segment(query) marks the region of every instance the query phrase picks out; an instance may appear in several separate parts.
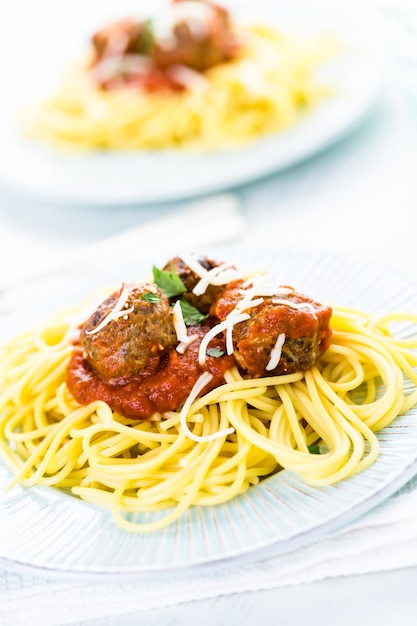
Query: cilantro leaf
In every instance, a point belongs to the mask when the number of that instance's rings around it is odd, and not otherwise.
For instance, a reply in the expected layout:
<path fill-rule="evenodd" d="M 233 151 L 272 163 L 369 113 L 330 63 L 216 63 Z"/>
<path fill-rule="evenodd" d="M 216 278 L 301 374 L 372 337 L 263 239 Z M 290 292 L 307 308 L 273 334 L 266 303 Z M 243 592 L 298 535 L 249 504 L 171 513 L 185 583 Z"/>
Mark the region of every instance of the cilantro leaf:
<path fill-rule="evenodd" d="M 308 445 L 308 450 L 310 453 L 311 454 L 320 454 L 320 446 L 318 445 L 310 445 L 309 447 Z"/>
<path fill-rule="evenodd" d="M 201 323 L 203 320 L 207 319 L 208 315 L 203 314 L 195 307 L 182 298 L 180 304 L 184 321 L 186 325 L 190 325 L 197 324 Z"/>
<path fill-rule="evenodd" d="M 153 278 L 154 282 L 158 285 L 165 295 L 166 297 L 170 298 L 181 294 L 187 291 L 186 287 L 180 277 L 174 272 L 169 272 L 159 269 L 153 265 Z"/>
<path fill-rule="evenodd" d="M 141 294 L 140 298 L 152 304 L 155 304 L 159 302 L 160 300 L 160 298 L 155 294 L 151 292 L 148 292 Z"/>
<path fill-rule="evenodd" d="M 218 348 L 209 348 L 206 350 L 206 354 L 209 356 L 211 356 L 217 358 L 224 355 L 225 353 L 224 351 Z"/>

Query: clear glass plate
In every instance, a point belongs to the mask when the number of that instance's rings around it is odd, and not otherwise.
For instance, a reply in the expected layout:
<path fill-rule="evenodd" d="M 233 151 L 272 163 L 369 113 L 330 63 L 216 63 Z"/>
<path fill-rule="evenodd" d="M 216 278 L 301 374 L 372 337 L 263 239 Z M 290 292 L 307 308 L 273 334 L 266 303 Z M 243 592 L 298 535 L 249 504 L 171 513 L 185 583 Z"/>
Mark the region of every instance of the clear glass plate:
<path fill-rule="evenodd" d="M 58 82 L 57 67 L 42 64 L 42 76 L 29 68 L 22 83 L 20 74 L 15 84 L 8 86 L 0 103 L 0 181 L 22 194 L 62 203 L 114 205 L 124 203 L 147 203 L 170 201 L 216 191 L 254 180 L 293 165 L 315 154 L 344 137 L 364 119 L 380 95 L 387 72 L 387 57 L 376 15 L 318 1 L 296 0 L 282 3 L 269 0 L 229 0 L 228 4 L 237 18 L 267 22 L 286 32 L 301 36 L 311 36 L 329 33 L 340 40 L 345 50 L 326 65 L 324 77 L 335 89 L 334 96 L 320 104 L 294 126 L 283 132 L 263 138 L 236 150 L 203 154 L 172 150 L 149 152 L 72 154 L 58 153 L 20 136 L 14 116 L 20 107 L 49 93 Z M 95 2 L 91 7 L 81 7 L 89 15 L 95 7 L 97 23 L 100 12 Z M 118 7 L 119 15 L 124 9 L 126 1 Z M 59 69 L 63 63 L 61 50 Z M 86 16 L 82 14 L 79 21 L 86 20 Z M 55 59 L 49 55 L 49 65 Z M 79 49 L 74 52 L 78 59 Z"/>
<path fill-rule="evenodd" d="M 192 508 L 171 526 L 155 533 L 143 535 L 131 534 L 115 526 L 108 511 L 82 502 L 53 488 L 16 488 L 11 492 L 4 491 L 11 475 L 0 462 L 0 559 L 33 568 L 76 575 L 155 575 L 192 568 L 210 568 L 235 561 L 242 561 L 284 553 L 309 543 L 335 530 L 376 506 L 407 482 L 417 471 L 417 412 L 414 408 L 378 434 L 382 452 L 375 464 L 360 474 L 330 487 L 314 488 L 307 485 L 292 472 L 283 471 L 251 488 L 244 494 L 223 505 Z M 219 259 L 235 260 L 244 271 L 270 270 L 278 284 L 292 284 L 296 289 L 331 305 L 352 306 L 371 312 L 387 312 L 397 310 L 417 311 L 417 288 L 408 279 L 383 267 L 370 265 L 333 254 L 282 249 L 274 252 L 257 249 L 245 250 L 231 246 L 204 251 Z M 110 271 L 99 273 L 73 272 L 11 289 L 0 296 L 1 340 L 34 324 L 52 311 L 76 302 L 99 286 L 118 284 L 122 280 L 134 280 L 149 274 L 152 264 L 162 264 L 168 259 L 154 258 L 146 266 L 128 267 L 118 264 Z M 140 518 L 151 519 L 154 514 Z"/>

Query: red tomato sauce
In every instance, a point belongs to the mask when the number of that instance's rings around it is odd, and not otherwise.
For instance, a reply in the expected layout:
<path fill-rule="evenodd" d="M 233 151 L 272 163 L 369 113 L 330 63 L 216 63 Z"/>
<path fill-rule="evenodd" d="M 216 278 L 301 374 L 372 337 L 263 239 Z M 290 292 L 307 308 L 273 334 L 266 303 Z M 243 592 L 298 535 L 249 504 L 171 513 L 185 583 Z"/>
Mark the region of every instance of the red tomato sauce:
<path fill-rule="evenodd" d="M 204 393 L 224 383 L 224 373 L 235 364 L 234 356 L 226 356 L 224 340 L 222 336 L 215 337 L 210 343 L 210 348 L 217 348 L 225 354 L 219 357 L 207 356 L 203 368 L 198 361 L 198 352 L 201 341 L 212 325 L 204 323 L 194 327 L 189 327 L 189 334 L 198 334 L 198 339 L 191 343 L 183 355 L 173 349 L 167 352 L 158 369 L 152 372 L 139 373 L 130 378 L 112 383 L 105 383 L 84 358 L 82 346 L 76 346 L 70 360 L 67 376 L 67 386 L 74 397 L 82 406 L 98 399 L 104 401 L 114 410 L 127 417 L 138 419 L 147 419 L 157 412 L 162 413 L 168 411 L 176 410 L 189 395 L 195 383 L 203 372 L 207 371 L 211 373 L 213 378 L 204 389 Z"/>

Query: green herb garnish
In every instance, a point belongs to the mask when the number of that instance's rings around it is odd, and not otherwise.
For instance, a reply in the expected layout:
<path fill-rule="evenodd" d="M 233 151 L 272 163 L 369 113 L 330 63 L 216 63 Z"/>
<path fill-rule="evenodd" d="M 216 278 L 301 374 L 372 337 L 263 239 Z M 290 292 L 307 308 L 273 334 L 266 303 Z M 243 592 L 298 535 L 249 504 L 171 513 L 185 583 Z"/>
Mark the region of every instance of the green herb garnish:
<path fill-rule="evenodd" d="M 137 48 L 136 52 L 140 55 L 145 55 L 149 56 L 155 46 L 155 37 L 153 27 L 153 19 L 149 19 L 144 21 L 142 25 L 142 31 L 137 44 Z"/>
<path fill-rule="evenodd" d="M 203 320 L 207 319 L 208 315 L 202 314 L 197 308 L 192 305 L 187 301 L 181 298 L 180 304 L 184 321 L 186 325 L 200 324 Z"/>
<path fill-rule="evenodd" d="M 308 445 L 308 450 L 310 453 L 311 454 L 320 454 L 320 446 L 318 445 L 310 445 L 309 447 Z"/>
<path fill-rule="evenodd" d="M 141 294 L 140 298 L 152 304 L 155 304 L 159 302 L 160 300 L 160 298 L 155 294 L 151 292 L 146 292 L 148 293 Z"/>
<path fill-rule="evenodd" d="M 180 277 L 174 272 L 169 272 L 159 269 L 153 265 L 153 278 L 154 282 L 158 285 L 168 299 L 169 298 L 179 295 L 187 291 L 186 287 Z"/>
<path fill-rule="evenodd" d="M 218 348 L 210 348 L 206 350 L 206 354 L 209 356 L 213 357 L 218 358 L 224 355 L 225 353 L 224 351 Z"/>

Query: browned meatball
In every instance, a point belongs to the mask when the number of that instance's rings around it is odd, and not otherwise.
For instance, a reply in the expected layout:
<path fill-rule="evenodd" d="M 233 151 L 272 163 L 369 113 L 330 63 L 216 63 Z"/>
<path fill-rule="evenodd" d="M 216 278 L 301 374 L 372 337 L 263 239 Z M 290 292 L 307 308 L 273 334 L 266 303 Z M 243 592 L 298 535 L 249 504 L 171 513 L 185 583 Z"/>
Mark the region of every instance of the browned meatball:
<path fill-rule="evenodd" d="M 188 291 L 180 296 L 186 300 L 203 314 L 207 314 L 211 306 L 216 299 L 224 290 L 226 286 L 219 286 L 209 285 L 205 292 L 199 296 L 191 292 L 200 280 L 200 277 L 179 257 L 174 257 L 165 264 L 163 270 L 172 273 L 176 273 L 180 278 Z M 196 259 L 202 267 L 208 271 L 222 264 L 206 257 L 197 257 Z"/>
<path fill-rule="evenodd" d="M 95 33 L 92 38 L 93 53 L 90 65 L 90 76 L 102 89 L 109 90 L 129 88 L 148 91 L 158 90 L 162 88 L 170 90 L 179 91 L 184 89 L 184 85 L 156 66 L 151 57 L 154 44 L 150 21 L 140 22 L 133 19 L 125 19 L 109 24 Z"/>
<path fill-rule="evenodd" d="M 92 37 L 92 43 L 94 51 L 94 63 L 106 57 L 117 56 L 139 53 L 141 46 L 141 41 L 145 33 L 145 27 L 143 23 L 133 19 L 126 18 L 107 25 L 95 33 Z"/>
<path fill-rule="evenodd" d="M 125 285 L 102 302 L 97 309 L 84 324 L 81 330 L 81 341 L 85 351 L 85 358 L 105 382 L 128 378 L 137 373 L 148 369 L 152 372 L 158 367 L 163 351 L 178 343 L 173 323 L 171 308 L 167 298 L 157 286 L 152 284 L 139 284 L 135 285 Z M 116 309 L 124 293 L 128 295 L 119 315 Z M 115 312 L 112 320 L 107 317 Z"/>
<path fill-rule="evenodd" d="M 164 69 L 174 66 L 183 65 L 201 72 L 220 63 L 231 59 L 236 56 L 239 46 L 236 36 L 232 30 L 228 11 L 215 3 L 203 0 L 174 0 L 167 10 L 167 14 L 160 19 L 164 26 L 161 33 L 156 19 L 154 32 L 155 40 L 155 48 L 153 52 L 153 57 L 157 66 Z M 168 21 L 171 30 L 165 28 Z"/>
<path fill-rule="evenodd" d="M 255 378 L 269 375 L 280 375 L 309 369 L 328 347 L 331 336 L 331 330 L 329 326 L 332 310 L 329 306 L 323 305 L 287 287 L 288 293 L 274 297 L 264 297 L 262 303 L 246 311 L 251 316 L 247 320 L 236 324 L 233 329 L 234 357 L 240 368 Z M 242 285 L 236 285 L 224 292 L 210 310 L 223 321 L 243 297 L 239 291 Z M 279 336 L 285 333 L 285 341 L 282 346 L 279 362 L 273 369 L 269 369 L 271 354 Z"/>

